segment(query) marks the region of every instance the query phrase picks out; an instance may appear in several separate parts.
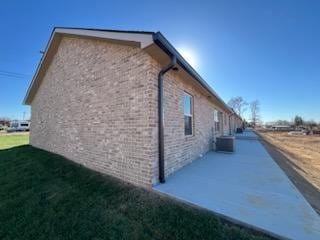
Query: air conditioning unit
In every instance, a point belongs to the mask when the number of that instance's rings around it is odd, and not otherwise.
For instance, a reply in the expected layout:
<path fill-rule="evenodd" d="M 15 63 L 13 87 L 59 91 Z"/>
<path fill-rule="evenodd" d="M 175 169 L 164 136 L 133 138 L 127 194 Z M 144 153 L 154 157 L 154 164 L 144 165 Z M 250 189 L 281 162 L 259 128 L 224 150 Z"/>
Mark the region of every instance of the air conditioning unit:
<path fill-rule="evenodd" d="M 237 128 L 236 131 L 236 133 L 243 133 L 243 128 Z"/>
<path fill-rule="evenodd" d="M 221 136 L 216 138 L 216 151 L 223 152 L 234 152 L 235 150 L 235 137 L 231 136 Z"/>

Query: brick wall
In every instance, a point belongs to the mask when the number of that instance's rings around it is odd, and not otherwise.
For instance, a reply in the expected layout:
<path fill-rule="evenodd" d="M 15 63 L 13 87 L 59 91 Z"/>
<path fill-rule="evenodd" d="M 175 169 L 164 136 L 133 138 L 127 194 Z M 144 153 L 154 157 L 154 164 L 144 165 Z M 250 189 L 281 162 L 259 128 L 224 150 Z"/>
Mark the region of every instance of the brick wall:
<path fill-rule="evenodd" d="M 158 145 L 157 76 L 161 66 L 145 52 L 137 47 L 121 45 L 98 40 L 64 37 L 54 58 L 32 102 L 31 133 L 30 140 L 32 145 L 64 156 L 87 167 L 116 177 L 143 187 L 150 187 L 158 182 Z M 164 82 L 165 94 L 165 171 L 167 176 L 194 160 L 211 149 L 213 136 L 213 107 L 222 110 L 201 91 L 181 77 L 178 72 L 170 71 L 166 76 Z M 184 125 L 183 102 L 184 90 L 194 97 L 194 136 L 184 136 Z M 228 134 L 228 123 L 222 125 L 224 134 Z"/>
<path fill-rule="evenodd" d="M 166 177 L 199 157 L 212 149 L 213 131 L 214 124 L 213 117 L 213 107 L 221 111 L 223 110 L 207 97 L 208 95 L 182 78 L 178 72 L 169 71 L 165 76 L 164 85 L 164 99 L 165 139 L 164 143 L 165 149 L 165 171 Z M 185 136 L 184 131 L 184 105 L 183 100 L 185 91 L 193 96 L 194 108 L 194 136 Z M 158 181 L 158 164 L 157 161 L 154 165 L 154 183 Z M 159 73 L 160 65 L 153 61 L 153 73 Z M 229 133 L 228 122 L 226 125 L 221 125 L 224 132 L 216 135 L 227 134 Z"/>
<path fill-rule="evenodd" d="M 153 166 L 157 152 L 153 145 L 155 144 L 157 132 L 156 126 L 157 122 L 156 110 L 154 106 L 157 98 L 154 83 L 154 77 L 149 70 L 151 66 L 150 56 L 138 47 L 127 46 L 96 40 L 64 37 L 54 58 L 32 103 L 31 134 L 31 145 L 62 155 L 90 168 L 119 178 L 144 187 L 150 187 L 152 183 Z"/>

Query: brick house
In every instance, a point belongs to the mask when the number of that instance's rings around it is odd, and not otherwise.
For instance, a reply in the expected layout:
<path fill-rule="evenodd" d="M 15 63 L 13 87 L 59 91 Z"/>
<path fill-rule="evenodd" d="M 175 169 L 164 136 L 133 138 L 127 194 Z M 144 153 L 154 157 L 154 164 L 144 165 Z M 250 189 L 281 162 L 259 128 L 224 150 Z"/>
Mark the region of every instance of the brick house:
<path fill-rule="evenodd" d="M 92 169 L 147 188 L 159 182 L 164 182 L 166 177 L 210 150 L 215 136 L 231 134 L 241 124 L 241 120 L 196 72 L 164 37 L 162 33 L 69 28 L 55 28 L 24 100 L 25 104 L 31 105 L 31 125 L 30 142 L 33 146 L 62 155 L 69 159 Z"/>

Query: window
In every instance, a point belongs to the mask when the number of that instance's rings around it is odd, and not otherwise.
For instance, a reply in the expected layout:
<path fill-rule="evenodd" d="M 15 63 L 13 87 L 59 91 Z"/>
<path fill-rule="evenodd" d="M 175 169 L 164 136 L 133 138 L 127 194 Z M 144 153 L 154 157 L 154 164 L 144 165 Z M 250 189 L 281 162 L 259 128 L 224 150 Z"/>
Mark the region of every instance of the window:
<path fill-rule="evenodd" d="M 215 109 L 213 110 L 214 122 L 215 132 L 220 132 L 221 130 L 221 129 L 223 122 L 223 113 Z"/>
<path fill-rule="evenodd" d="M 184 93 L 184 119 L 185 131 L 185 135 L 192 135 L 193 133 L 193 98 L 190 94 L 186 93 Z"/>
<path fill-rule="evenodd" d="M 17 128 L 18 127 L 18 123 L 16 122 L 11 122 L 10 125 L 10 127 Z"/>

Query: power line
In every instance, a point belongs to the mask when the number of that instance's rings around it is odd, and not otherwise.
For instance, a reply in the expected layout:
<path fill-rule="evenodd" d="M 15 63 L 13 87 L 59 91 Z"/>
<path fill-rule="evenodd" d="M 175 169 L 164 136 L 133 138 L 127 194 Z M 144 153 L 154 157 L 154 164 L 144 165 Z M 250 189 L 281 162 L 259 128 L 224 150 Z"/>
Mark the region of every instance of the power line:
<path fill-rule="evenodd" d="M 8 74 L 12 74 L 21 75 L 29 75 L 27 74 L 20 73 L 7 71 L 2 70 L 0 70 L 0 72 Z"/>
<path fill-rule="evenodd" d="M 31 76 L 29 74 L 25 74 L 14 72 L 0 70 L 0 76 L 10 77 L 19 78 L 23 78 Z"/>
<path fill-rule="evenodd" d="M 0 76 L 10 77 L 17 78 L 25 78 L 25 76 L 17 76 L 13 75 L 5 74 L 0 73 Z"/>

